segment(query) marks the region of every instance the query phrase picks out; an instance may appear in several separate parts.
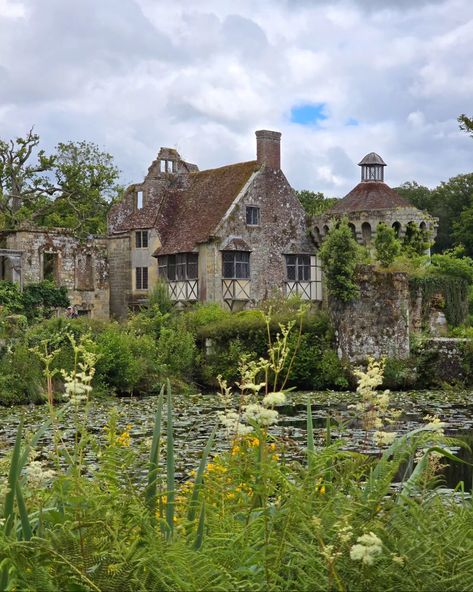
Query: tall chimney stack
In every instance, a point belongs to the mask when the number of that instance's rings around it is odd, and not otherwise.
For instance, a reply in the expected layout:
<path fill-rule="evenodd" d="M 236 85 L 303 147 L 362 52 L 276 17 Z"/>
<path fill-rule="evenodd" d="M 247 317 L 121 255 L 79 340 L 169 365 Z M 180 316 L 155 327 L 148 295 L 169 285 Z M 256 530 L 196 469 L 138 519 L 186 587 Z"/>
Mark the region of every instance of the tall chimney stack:
<path fill-rule="evenodd" d="M 265 164 L 269 169 L 280 170 L 280 144 L 281 134 L 280 132 L 265 130 L 260 130 L 255 132 L 257 141 L 257 162 L 260 164 Z"/>

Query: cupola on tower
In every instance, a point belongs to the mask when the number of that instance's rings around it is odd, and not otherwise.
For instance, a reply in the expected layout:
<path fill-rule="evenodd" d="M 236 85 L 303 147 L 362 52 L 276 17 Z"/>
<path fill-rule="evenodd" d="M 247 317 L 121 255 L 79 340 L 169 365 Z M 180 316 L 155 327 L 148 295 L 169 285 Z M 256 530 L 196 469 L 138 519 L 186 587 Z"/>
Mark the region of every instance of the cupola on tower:
<path fill-rule="evenodd" d="M 371 152 L 364 157 L 358 164 L 361 168 L 361 181 L 364 182 L 376 181 L 377 182 L 384 182 L 384 167 L 387 166 L 383 160 L 378 154 Z"/>

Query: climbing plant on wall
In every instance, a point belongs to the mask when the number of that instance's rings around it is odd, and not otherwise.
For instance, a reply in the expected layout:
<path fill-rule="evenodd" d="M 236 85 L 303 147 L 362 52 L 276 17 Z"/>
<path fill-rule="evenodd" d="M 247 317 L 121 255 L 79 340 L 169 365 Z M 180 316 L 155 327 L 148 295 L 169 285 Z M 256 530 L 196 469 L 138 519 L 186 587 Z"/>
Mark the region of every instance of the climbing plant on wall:
<path fill-rule="evenodd" d="M 320 250 L 320 256 L 322 260 L 329 293 L 335 298 L 343 302 L 349 302 L 358 298 L 359 294 L 359 287 L 354 278 L 357 264 L 360 259 L 360 248 L 353 236 L 352 232 L 348 224 L 348 220 L 345 217 L 341 222 L 330 231 Z"/>
<path fill-rule="evenodd" d="M 422 297 L 422 317 L 426 322 L 434 300 L 437 295 L 441 295 L 444 303 L 444 310 L 447 321 L 450 326 L 457 326 L 465 322 L 468 315 L 468 281 L 459 277 L 430 275 L 423 277 L 411 277 L 409 281 L 410 285 L 411 296 L 415 298 L 420 289 Z"/>

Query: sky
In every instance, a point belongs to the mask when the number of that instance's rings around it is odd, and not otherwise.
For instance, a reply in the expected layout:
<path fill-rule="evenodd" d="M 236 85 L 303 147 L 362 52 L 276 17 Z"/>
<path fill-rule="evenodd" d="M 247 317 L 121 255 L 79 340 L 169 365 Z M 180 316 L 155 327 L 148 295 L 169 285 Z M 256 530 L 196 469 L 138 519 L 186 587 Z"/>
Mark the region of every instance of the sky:
<path fill-rule="evenodd" d="M 328 196 L 342 197 L 360 180 L 358 163 L 367 152 L 378 152 L 387 164 L 385 179 L 392 187 L 410 179 L 431 187 L 453 176 L 473 171 L 473 139 L 458 129 L 457 116 L 463 113 L 473 116 L 473 0 L 209 0 L 79 0 L 0 0 L 0 138 L 6 139 L 24 135 L 33 125 L 48 152 L 59 142 L 88 140 L 114 155 L 124 184 L 141 181 L 160 146 L 175 147 L 185 160 L 196 163 L 201 170 L 256 158 L 255 130 L 266 129 L 282 131 L 282 167 L 293 188 L 322 191 Z"/>

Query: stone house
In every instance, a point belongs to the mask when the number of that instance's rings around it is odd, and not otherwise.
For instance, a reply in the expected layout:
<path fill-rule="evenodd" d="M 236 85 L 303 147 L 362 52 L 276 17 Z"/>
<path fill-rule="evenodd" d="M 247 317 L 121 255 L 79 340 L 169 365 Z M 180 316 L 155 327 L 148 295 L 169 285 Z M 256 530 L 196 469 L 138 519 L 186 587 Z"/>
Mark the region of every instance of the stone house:
<path fill-rule="evenodd" d="M 354 236 L 360 244 L 367 246 L 371 244 L 375 237 L 377 225 L 382 222 L 395 229 L 397 236 L 402 239 L 409 232 L 412 225 L 428 231 L 433 240 L 436 235 L 437 219 L 411 205 L 400 195 L 384 182 L 384 169 L 387 165 L 380 156 L 373 152 L 368 154 L 360 161 L 361 173 L 361 182 L 353 188 L 350 192 L 323 215 L 314 219 L 312 223 L 312 233 L 315 241 L 319 246 L 323 240 L 333 226 L 343 217 L 347 217 Z"/>
<path fill-rule="evenodd" d="M 322 277 L 315 245 L 309 236 L 305 212 L 280 167 L 280 133 L 263 130 L 256 132 L 257 146 L 257 159 L 200 172 L 197 166 L 183 161 L 175 150 L 162 147 L 143 182 L 129 187 L 122 200 L 111 209 L 109 217 L 111 313 L 119 317 L 126 314 L 127 309 L 145 302 L 158 277 L 166 280 L 171 300 L 181 305 L 194 302 L 217 302 L 236 310 L 250 306 L 277 293 L 286 295 L 297 294 L 307 300 L 322 300 Z"/>
<path fill-rule="evenodd" d="M 66 229 L 47 230 L 35 228 L 25 228 L 15 231 L 5 231 L 0 233 L 0 280 L 9 280 L 23 285 L 48 279 L 67 288 L 71 304 L 77 307 L 79 314 L 95 318 L 108 319 L 110 314 L 109 304 L 110 300 L 108 254 L 108 241 L 106 237 L 91 237 L 83 243 L 75 237 L 73 231 Z"/>

